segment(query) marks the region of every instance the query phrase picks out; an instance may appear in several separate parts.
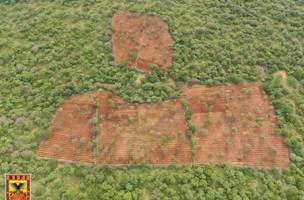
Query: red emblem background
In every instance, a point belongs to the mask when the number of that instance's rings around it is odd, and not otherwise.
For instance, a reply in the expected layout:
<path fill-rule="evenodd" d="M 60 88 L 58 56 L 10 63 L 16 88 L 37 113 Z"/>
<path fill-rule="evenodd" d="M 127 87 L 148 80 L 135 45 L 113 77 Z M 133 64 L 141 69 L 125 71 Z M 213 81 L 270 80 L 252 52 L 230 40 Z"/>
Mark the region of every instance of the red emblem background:
<path fill-rule="evenodd" d="M 31 198 L 30 191 L 31 193 L 31 175 L 27 174 L 11 174 L 9 175 L 5 175 L 6 187 L 6 192 L 5 197 L 6 195 L 6 200 L 30 200 Z M 13 181 L 18 181 L 18 180 L 22 181 L 26 181 L 27 185 L 26 186 L 26 192 L 20 192 L 18 193 L 10 191 L 9 186 L 10 188 L 10 182 Z"/>

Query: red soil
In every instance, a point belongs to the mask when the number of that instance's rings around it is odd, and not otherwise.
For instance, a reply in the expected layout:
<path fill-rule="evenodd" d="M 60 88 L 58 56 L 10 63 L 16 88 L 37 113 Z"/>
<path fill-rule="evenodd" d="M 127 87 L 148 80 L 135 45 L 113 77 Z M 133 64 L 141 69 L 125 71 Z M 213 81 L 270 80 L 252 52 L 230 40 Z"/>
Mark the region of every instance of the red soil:
<path fill-rule="evenodd" d="M 158 104 L 129 104 L 124 102 L 120 99 L 109 99 L 109 109 L 105 119 L 101 121 L 99 141 L 100 147 L 99 163 L 108 164 L 148 163 L 160 164 L 181 163 L 187 163 L 191 162 L 191 152 L 186 135 L 186 127 L 182 105 L 179 101 L 173 100 L 166 101 Z"/>
<path fill-rule="evenodd" d="M 94 162 L 104 164 L 124 164 L 145 163 L 160 164 L 191 163 L 191 146 L 187 137 L 186 124 L 183 107 L 180 100 L 168 100 L 160 103 L 146 104 L 134 104 L 128 103 L 108 92 L 96 92 L 72 97 L 65 101 L 56 113 L 51 124 L 51 135 L 39 145 L 38 156 L 43 157 L 75 161 Z M 210 87 L 199 85 L 183 88 L 183 95 L 182 100 L 189 104 L 192 115 L 192 123 L 196 129 L 193 135 L 195 143 L 195 163 L 224 163 L 225 162 L 263 167 L 269 167 L 273 166 L 287 168 L 289 161 L 287 148 L 284 144 L 284 138 L 274 134 L 276 121 L 274 111 L 262 89 L 259 83 L 247 83 L 238 85 L 227 85 Z M 97 132 L 97 147 L 92 144 Z M 93 156 L 94 149 L 99 153 Z M 93 123 L 94 119 L 99 123 Z"/>
<path fill-rule="evenodd" d="M 174 163 L 187 163 L 191 162 L 191 154 L 190 146 L 186 137 L 186 126 L 183 109 L 181 103 L 175 100 L 166 101 L 159 104 L 132 104 L 124 102 L 120 97 L 114 96 L 106 92 L 96 92 L 72 97 L 65 102 L 55 115 L 51 125 L 51 136 L 42 142 L 37 153 L 40 157 L 53 158 L 64 160 L 78 160 L 86 162 L 94 162 L 93 155 L 93 125 L 92 121 L 94 114 L 94 104 L 98 106 L 99 123 L 99 133 L 98 137 L 99 155 L 97 159 L 97 163 L 110 164 L 147 163 L 169 164 Z M 77 146 L 78 142 L 72 141 L 76 138 L 83 142 Z"/>
<path fill-rule="evenodd" d="M 150 71 L 149 64 L 154 64 L 163 69 L 170 67 L 172 60 L 172 52 L 171 47 L 173 42 L 169 32 L 168 24 L 161 18 L 157 16 L 137 15 L 124 11 L 117 11 L 112 20 L 112 27 L 113 31 L 112 38 L 113 48 L 115 61 L 117 64 L 126 63 L 130 66 L 135 66 L 140 69 L 146 71 Z"/>
<path fill-rule="evenodd" d="M 66 100 L 62 106 L 58 110 L 55 114 L 50 127 L 51 129 L 51 133 L 48 138 L 43 141 L 40 145 L 38 151 L 38 156 L 42 157 L 59 159 L 64 160 L 77 160 L 87 162 L 93 162 L 92 126 L 93 106 L 96 94 L 92 93 L 88 93 L 83 95 L 74 96 Z"/>
<path fill-rule="evenodd" d="M 192 115 L 192 122 L 196 129 L 193 135 L 197 140 L 195 144 L 196 151 L 195 158 L 195 162 L 200 163 L 222 163 L 226 162 L 238 164 L 244 164 L 256 166 L 267 167 L 275 166 L 284 168 L 288 167 L 289 160 L 288 157 L 288 150 L 284 143 L 284 137 L 275 135 L 275 128 L 276 120 L 273 107 L 270 104 L 259 83 L 246 83 L 246 84 L 218 86 L 210 87 L 198 85 L 188 88 L 184 88 L 184 98 L 189 102 Z"/>

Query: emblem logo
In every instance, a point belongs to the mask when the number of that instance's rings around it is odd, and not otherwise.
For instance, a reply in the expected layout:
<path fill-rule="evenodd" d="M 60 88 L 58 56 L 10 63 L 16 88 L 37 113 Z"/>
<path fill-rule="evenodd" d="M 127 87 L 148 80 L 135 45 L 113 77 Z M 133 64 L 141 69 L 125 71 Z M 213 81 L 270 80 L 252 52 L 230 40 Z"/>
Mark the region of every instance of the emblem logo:
<path fill-rule="evenodd" d="M 12 174 L 10 175 L 5 175 L 6 189 L 6 200 L 29 200 L 31 199 L 30 194 L 31 175 L 27 174 Z"/>

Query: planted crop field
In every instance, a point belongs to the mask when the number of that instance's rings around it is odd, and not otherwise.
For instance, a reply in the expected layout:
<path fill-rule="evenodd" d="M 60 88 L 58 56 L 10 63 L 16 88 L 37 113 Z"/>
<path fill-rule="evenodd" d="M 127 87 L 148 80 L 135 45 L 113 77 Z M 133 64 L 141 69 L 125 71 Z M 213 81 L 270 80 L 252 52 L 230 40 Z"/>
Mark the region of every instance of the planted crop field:
<path fill-rule="evenodd" d="M 144 71 L 150 71 L 150 65 L 156 65 L 164 69 L 170 67 L 172 60 L 172 48 L 173 42 L 169 32 L 168 24 L 159 16 L 137 15 L 133 13 L 125 11 L 117 11 L 113 17 L 112 24 L 113 34 L 112 38 L 115 61 L 117 64 L 126 63 L 130 66 L 135 66 Z"/>
<path fill-rule="evenodd" d="M 268 100 L 259 83 L 246 83 L 237 85 L 231 84 L 223 86 L 217 86 L 211 87 L 196 85 L 184 89 L 184 98 L 190 102 L 189 105 L 192 116 L 191 120 L 192 124 L 195 128 L 193 135 L 195 139 L 194 145 L 196 150 L 195 159 L 196 163 L 221 163 L 228 162 L 238 164 L 246 164 L 255 166 L 266 167 L 276 166 L 286 168 L 289 162 L 288 149 L 284 142 L 284 137 L 275 135 L 276 119 L 273 108 Z"/>
<path fill-rule="evenodd" d="M 259 83 L 246 83 L 212 87 L 197 85 L 183 88 L 183 95 L 182 99 L 169 100 L 158 103 L 144 104 L 128 103 L 119 97 L 107 92 L 88 93 L 81 96 L 75 96 L 67 100 L 55 115 L 51 125 L 52 131 L 50 137 L 41 143 L 38 153 L 41 157 L 78 161 L 91 162 L 102 164 L 182 164 L 191 163 L 193 158 L 194 163 L 229 163 L 250 165 L 260 167 L 276 167 L 287 168 L 289 161 L 288 151 L 282 136 L 275 135 L 276 119 L 273 108 L 268 100 Z M 183 104 L 189 105 L 191 117 L 190 121 L 195 129 L 194 133 L 189 137 L 185 118 L 186 112 Z M 97 145 L 93 145 L 93 139 Z"/>
<path fill-rule="evenodd" d="M 135 164 L 139 163 L 156 164 L 191 163 L 191 150 L 187 136 L 186 125 L 182 104 L 178 101 L 174 100 L 170 100 L 161 103 L 153 104 L 140 104 L 118 103 L 112 102 L 114 103 L 109 105 L 112 106 L 105 120 L 101 121 L 99 141 L 100 151 L 99 162 L 103 164 Z"/>
<path fill-rule="evenodd" d="M 50 126 L 52 135 L 51 133 L 40 145 L 38 152 L 38 156 L 48 158 L 53 158 L 61 160 L 79 161 L 88 162 L 93 162 L 93 126 L 92 119 L 94 112 L 93 106 L 94 104 L 94 96 L 91 94 L 83 96 L 75 96 L 67 100 L 59 109 L 54 116 L 54 117 Z"/>
<path fill-rule="evenodd" d="M 156 104 L 131 104 L 124 101 L 122 99 L 107 92 L 96 92 L 70 98 L 64 102 L 55 115 L 51 125 L 51 132 L 48 138 L 42 141 L 38 150 L 38 155 L 43 158 L 50 158 L 68 161 L 75 161 L 92 162 L 104 164 L 138 164 L 142 163 L 153 164 L 191 163 L 191 148 L 187 137 L 186 124 L 182 104 L 176 100 L 171 100 Z M 94 140 L 98 145 L 94 144 Z"/>

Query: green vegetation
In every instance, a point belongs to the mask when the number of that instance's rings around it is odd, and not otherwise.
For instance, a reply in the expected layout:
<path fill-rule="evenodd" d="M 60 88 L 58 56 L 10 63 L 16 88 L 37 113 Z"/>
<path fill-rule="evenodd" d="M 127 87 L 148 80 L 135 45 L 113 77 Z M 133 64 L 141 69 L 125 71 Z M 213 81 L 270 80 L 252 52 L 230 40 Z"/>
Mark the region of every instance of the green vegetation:
<path fill-rule="evenodd" d="M 100 121 L 99 113 L 98 111 L 100 107 L 99 106 L 99 102 L 97 98 L 96 98 L 94 103 L 93 106 L 93 110 L 92 127 L 92 132 L 93 138 L 92 136 L 93 143 L 92 141 L 94 156 L 94 163 L 96 163 L 97 159 L 98 159 L 100 150 L 99 151 L 100 146 L 99 141 Z"/>
<path fill-rule="evenodd" d="M 194 130 L 195 132 L 195 127 L 192 123 L 191 118 L 192 118 L 192 114 L 190 110 L 190 106 L 189 106 L 188 102 L 184 101 L 182 103 L 185 115 L 186 124 L 187 130 L 187 135 L 191 148 L 191 153 L 192 161 L 194 161 L 195 155 L 195 139 L 197 139 L 193 136 Z"/>
<path fill-rule="evenodd" d="M 244 199 L 304 199 L 304 61 L 303 53 L 304 39 L 304 3 L 300 0 L 286 0 L 226 1 L 222 0 L 190 1 L 173 1 L 151 0 L 142 1 L 78 0 L 1 0 L 0 5 L 0 160 L 0 174 L 24 172 L 32 173 L 33 183 L 32 200 L 53 200 L 146 199 L 231 199 L 235 200 Z M 113 84 L 116 93 L 128 101 L 145 102 L 155 102 L 178 96 L 179 92 L 169 81 L 171 77 L 178 82 L 194 80 L 204 84 L 219 84 L 223 83 L 261 80 L 277 112 L 279 122 L 277 133 L 285 137 L 290 151 L 290 166 L 287 170 L 273 169 L 260 169 L 227 165 L 197 165 L 158 167 L 144 166 L 118 168 L 76 163 L 62 163 L 52 160 L 37 160 L 36 150 L 42 138 L 48 135 L 50 122 L 55 111 L 65 98 L 69 96 L 99 89 L 105 84 Z M 118 8 L 144 13 L 161 15 L 168 23 L 174 40 L 174 58 L 172 67 L 167 73 L 155 68 L 151 74 L 146 74 L 142 79 L 140 85 L 136 85 L 135 81 L 139 73 L 134 69 L 130 69 L 125 65 L 114 65 L 111 43 L 111 17 Z M 278 70 L 284 70 L 288 75 L 288 89 L 279 78 L 275 78 L 271 75 Z M 0 190 L 4 192 L 4 182 L 0 180 Z M 270 149 L 271 154 L 275 154 L 276 149 Z M 233 116 L 227 116 L 229 120 L 233 121 Z"/>

